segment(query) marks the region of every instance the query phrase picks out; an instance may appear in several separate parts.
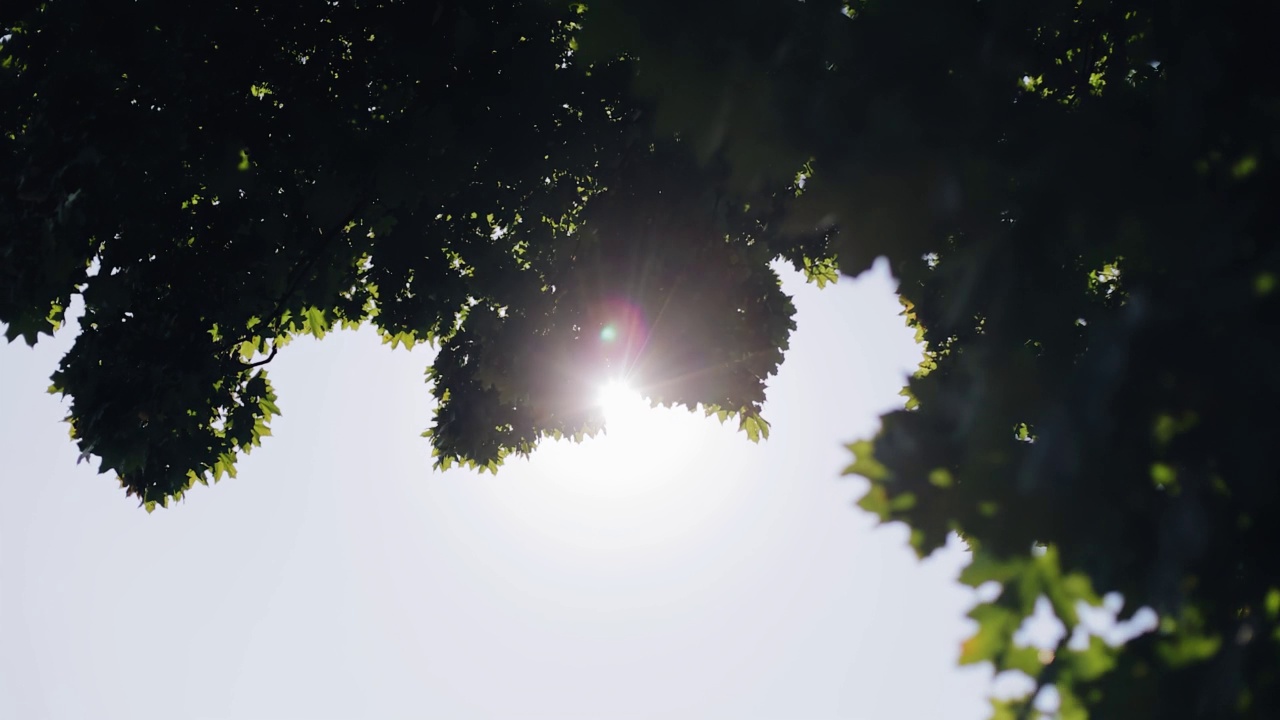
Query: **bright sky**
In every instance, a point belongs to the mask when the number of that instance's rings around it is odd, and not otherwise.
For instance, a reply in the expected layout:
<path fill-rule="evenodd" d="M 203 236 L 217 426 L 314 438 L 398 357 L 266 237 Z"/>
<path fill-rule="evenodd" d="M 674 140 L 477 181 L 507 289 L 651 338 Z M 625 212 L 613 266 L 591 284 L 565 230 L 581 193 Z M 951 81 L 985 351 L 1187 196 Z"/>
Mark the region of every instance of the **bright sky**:
<path fill-rule="evenodd" d="M 37 346 L 0 345 L 0 717 L 25 719 L 274 718 L 595 718 L 973 720 L 985 717 L 988 670 L 954 667 L 973 593 L 953 581 L 965 557 L 957 546 L 919 564 L 906 548 L 903 527 L 875 529 L 872 517 L 853 506 L 864 481 L 838 476 L 850 459 L 841 444 L 874 431 L 878 413 L 901 402 L 897 393 L 918 357 L 883 266 L 861 278 L 819 291 L 788 271 L 785 289 L 796 296 L 799 328 L 765 410 L 773 436 L 757 447 L 729 426 L 687 412 L 638 410 L 624 401 L 605 440 L 545 445 L 530 461 L 511 462 L 495 476 L 430 472 L 429 444 L 418 434 L 430 424 L 429 393 L 422 376 L 430 351 L 390 351 L 366 331 L 292 343 L 269 367 L 284 412 L 264 446 L 240 463 L 239 477 L 190 493 L 184 504 L 148 515 L 88 463 L 77 466 L 58 398 L 43 393 L 71 334 Z"/>

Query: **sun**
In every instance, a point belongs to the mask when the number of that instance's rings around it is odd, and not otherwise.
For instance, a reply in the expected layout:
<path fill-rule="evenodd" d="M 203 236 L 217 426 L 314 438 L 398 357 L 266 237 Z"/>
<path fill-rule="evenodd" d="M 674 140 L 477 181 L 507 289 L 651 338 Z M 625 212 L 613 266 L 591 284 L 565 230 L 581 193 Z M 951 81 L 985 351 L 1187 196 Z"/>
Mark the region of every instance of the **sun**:
<path fill-rule="evenodd" d="M 597 396 L 596 402 L 604 416 L 608 426 L 632 424 L 647 408 L 641 396 L 623 380 L 610 380 L 600 387 Z"/>

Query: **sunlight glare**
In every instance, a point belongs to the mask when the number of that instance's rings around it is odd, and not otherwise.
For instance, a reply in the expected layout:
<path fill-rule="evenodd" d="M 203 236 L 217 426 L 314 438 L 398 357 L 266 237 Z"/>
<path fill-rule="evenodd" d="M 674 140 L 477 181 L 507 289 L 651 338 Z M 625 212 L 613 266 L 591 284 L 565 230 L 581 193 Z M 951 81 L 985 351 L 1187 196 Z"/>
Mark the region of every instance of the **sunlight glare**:
<path fill-rule="evenodd" d="M 647 409 L 643 400 L 637 392 L 632 389 L 623 380 L 611 380 L 600 388 L 597 398 L 597 402 L 604 415 L 608 427 L 618 424 L 625 425 L 637 419 L 637 415 Z"/>
<path fill-rule="evenodd" d="M 653 558 L 679 552 L 685 543 L 714 534 L 745 498 L 737 481 L 745 472 L 750 452 L 742 452 L 733 428 L 717 423 L 685 408 L 655 407 L 627 382 L 617 379 L 596 386 L 594 400 L 605 421 L 604 433 L 578 444 L 567 440 L 545 443 L 529 462 L 543 469 L 537 492 L 517 498 L 508 491 L 496 501 L 511 504 L 513 521 L 536 528 L 539 535 L 581 554 L 626 553 L 630 556 Z M 716 457 L 713 447 L 735 447 L 731 460 L 706 461 L 704 457 Z"/>

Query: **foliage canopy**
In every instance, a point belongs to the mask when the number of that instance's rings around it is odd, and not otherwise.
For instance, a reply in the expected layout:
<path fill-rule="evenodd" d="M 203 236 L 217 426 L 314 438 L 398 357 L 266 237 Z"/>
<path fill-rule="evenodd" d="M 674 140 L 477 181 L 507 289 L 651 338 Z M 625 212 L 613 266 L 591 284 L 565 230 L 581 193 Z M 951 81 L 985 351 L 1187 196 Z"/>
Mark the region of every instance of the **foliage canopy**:
<path fill-rule="evenodd" d="M 233 473 L 236 455 L 257 445 L 278 409 L 264 366 L 293 337 L 372 322 L 392 346 L 432 342 L 440 347 L 429 373 L 439 405 L 431 435 L 441 466 L 459 462 L 487 470 L 549 434 L 591 434 L 600 425 L 585 376 L 623 372 L 655 400 L 736 415 L 749 432 L 761 433 L 764 382 L 782 359 L 794 312 L 768 263 L 781 252 L 803 259 L 798 239 L 775 244 L 770 224 L 791 182 L 757 193 L 730 192 L 722 168 L 697 162 L 684 142 L 653 134 L 645 107 L 626 96 L 631 64 L 623 59 L 570 66 L 579 10 L 533 3 L 313 3 L 302 9 L 249 4 L 214 7 L 143 1 L 123 8 L 61 0 L 8 9 L 0 102 L 4 199 L 0 220 L 0 320 L 29 343 L 57 327 L 74 293 L 86 302 L 75 346 L 54 376 L 53 390 L 72 397 L 71 434 L 144 503 L 166 503 L 196 483 Z"/>
<path fill-rule="evenodd" d="M 1265 363 L 1277 353 L 1280 87 L 1268 41 L 1280 12 L 1272 3 L 1111 0 L 922 0 L 691 2 L 620 0 L 603 4 L 320 2 L 304 10 L 143 2 L 109 10 L 82 0 L 7 5 L 0 69 L 0 321 L 29 342 L 56 326 L 73 293 L 85 298 L 80 337 L 53 380 L 72 400 L 72 434 L 144 502 L 162 502 L 233 467 L 235 455 L 257 443 L 277 407 L 262 364 L 293 336 L 370 321 L 391 344 L 438 343 L 431 375 L 440 405 L 432 437 L 442 465 L 460 461 L 490 467 L 549 433 L 593 432 L 599 423 L 583 397 L 583 373 L 630 372 L 655 400 L 733 412 L 758 433 L 765 380 L 781 361 L 794 311 L 768 264 L 783 256 L 821 282 L 886 256 L 899 280 L 905 315 L 927 348 L 902 410 L 886 416 L 878 437 L 852 444 L 852 472 L 871 480 L 862 507 L 912 528 L 912 543 L 923 556 L 958 531 L 975 553 L 964 582 L 1000 584 L 998 596 L 972 611 L 980 627 L 960 659 L 1023 672 L 1058 691 L 1058 717 L 1280 717 L 1280 566 L 1273 553 L 1280 490 L 1269 444 L 1280 430 L 1270 406 L 1280 391 Z M 1083 631 L 1080 609 L 1110 591 L 1159 613 L 1160 629 L 1117 649 Z M 1055 649 L 1019 647 L 1013 635 L 1043 597 L 1070 632 Z M 994 718 L 1034 716 L 1031 699 L 994 702 Z"/>
<path fill-rule="evenodd" d="M 587 27 L 583 45 L 604 54 L 621 46 L 641 58 L 636 91 L 656 103 L 662 127 L 731 164 L 737 188 L 768 183 L 797 161 L 812 159 L 812 176 L 786 216 L 790 228 L 829 227 L 841 271 L 854 275 L 885 255 L 898 278 L 906 316 L 928 349 L 906 392 L 907 409 L 887 415 L 877 438 L 853 444 L 852 472 L 872 481 L 862 507 L 912 528 L 912 545 L 924 556 L 958 531 L 975 552 L 965 583 L 1000 583 L 999 596 L 972 611 L 981 626 L 960 659 L 1023 672 L 1058 690 L 1058 718 L 1276 717 L 1280 712 L 1280 569 L 1274 553 L 1279 485 L 1270 445 L 1280 430 L 1271 407 L 1280 388 L 1265 364 L 1277 347 L 1280 95 L 1267 33 L 1280 17 L 1274 4 L 1069 0 L 1038 2 L 851 2 L 713 4 L 609 3 Z M 1126 616 L 1145 605 L 1159 612 L 1159 629 L 1118 649 L 1083 631 L 1079 610 L 1112 590 L 1124 595 Z M 1069 631 L 1056 648 L 1021 648 L 1012 638 L 1042 597 Z M 1038 715 L 1028 699 L 994 703 L 994 718 Z"/>

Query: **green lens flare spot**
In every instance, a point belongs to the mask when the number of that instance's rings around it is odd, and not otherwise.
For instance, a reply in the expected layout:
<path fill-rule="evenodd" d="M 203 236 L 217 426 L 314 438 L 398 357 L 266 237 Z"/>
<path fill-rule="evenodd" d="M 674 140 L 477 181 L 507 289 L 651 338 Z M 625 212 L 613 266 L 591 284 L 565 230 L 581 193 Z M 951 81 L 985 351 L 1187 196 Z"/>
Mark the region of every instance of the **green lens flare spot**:
<path fill-rule="evenodd" d="M 610 324 L 603 327 L 600 333 L 600 339 L 605 342 L 612 342 L 617 338 L 618 334 L 617 328 L 614 325 Z"/>

